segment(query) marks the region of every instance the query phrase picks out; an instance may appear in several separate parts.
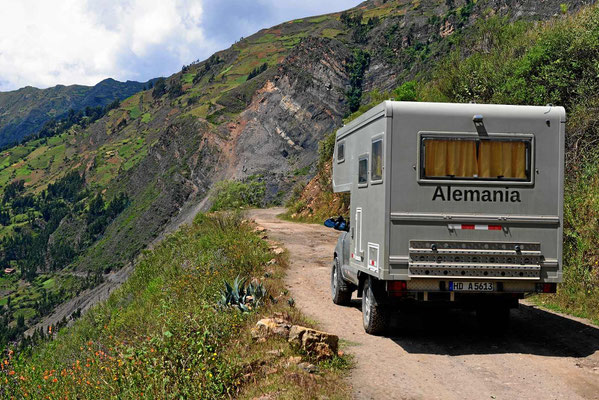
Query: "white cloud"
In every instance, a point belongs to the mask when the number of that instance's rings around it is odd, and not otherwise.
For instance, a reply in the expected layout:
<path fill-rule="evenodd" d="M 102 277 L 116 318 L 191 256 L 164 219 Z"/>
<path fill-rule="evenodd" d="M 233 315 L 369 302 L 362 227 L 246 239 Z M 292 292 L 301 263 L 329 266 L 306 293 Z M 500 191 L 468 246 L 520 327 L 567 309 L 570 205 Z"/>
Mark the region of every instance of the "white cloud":
<path fill-rule="evenodd" d="M 286 20 L 335 11 L 356 5 L 360 0 L 330 0 L 324 4 L 321 0 L 199 0 L 0 0 L 0 91 L 10 90 L 29 85 L 40 87 L 75 83 L 92 85 L 108 77 L 120 80 L 145 80 L 159 76 L 168 76 L 193 60 L 206 58 L 216 51 L 227 47 L 238 38 Z"/>
<path fill-rule="evenodd" d="M 202 11 L 202 0 L 131 0 L 117 4 L 111 1 L 95 1 L 65 0 L 59 1 L 7 0 L 0 3 L 0 78 L 0 90 L 30 85 L 44 87 L 59 84 L 94 84 L 107 77 L 119 79 L 130 79 L 145 78 L 136 67 L 138 62 L 163 54 L 164 68 L 159 65 L 154 66 L 154 76 L 172 73 L 175 65 L 179 67 L 190 60 L 193 51 L 207 52 L 215 50 L 215 44 L 206 39 L 201 27 Z"/>

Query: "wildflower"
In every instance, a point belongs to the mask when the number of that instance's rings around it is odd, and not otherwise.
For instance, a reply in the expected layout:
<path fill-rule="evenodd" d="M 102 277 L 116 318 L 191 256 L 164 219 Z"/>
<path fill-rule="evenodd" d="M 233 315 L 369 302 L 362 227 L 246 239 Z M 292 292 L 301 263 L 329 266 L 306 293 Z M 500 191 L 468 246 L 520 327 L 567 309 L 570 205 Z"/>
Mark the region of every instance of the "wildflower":
<path fill-rule="evenodd" d="M 14 369 L 13 371 L 12 369 L 9 373 L 10 376 L 14 375 L 15 373 Z"/>

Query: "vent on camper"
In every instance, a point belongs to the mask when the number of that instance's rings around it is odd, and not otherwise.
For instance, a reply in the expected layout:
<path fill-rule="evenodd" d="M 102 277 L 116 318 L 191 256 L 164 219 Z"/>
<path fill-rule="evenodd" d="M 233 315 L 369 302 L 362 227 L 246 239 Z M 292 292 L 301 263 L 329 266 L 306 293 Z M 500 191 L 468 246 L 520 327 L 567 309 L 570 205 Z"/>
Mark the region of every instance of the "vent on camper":
<path fill-rule="evenodd" d="M 539 279 L 543 259 L 539 243 L 491 242 L 432 241 L 410 241 L 409 262 L 409 272 L 411 276 L 436 278 L 457 277 L 474 277 L 500 279 Z"/>

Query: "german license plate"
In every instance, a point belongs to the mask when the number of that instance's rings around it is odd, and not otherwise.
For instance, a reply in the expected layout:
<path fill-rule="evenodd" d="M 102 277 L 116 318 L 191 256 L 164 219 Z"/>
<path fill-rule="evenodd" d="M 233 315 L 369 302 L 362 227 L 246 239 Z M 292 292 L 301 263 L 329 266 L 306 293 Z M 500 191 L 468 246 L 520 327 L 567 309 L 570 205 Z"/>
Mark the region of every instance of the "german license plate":
<path fill-rule="evenodd" d="M 483 292 L 491 292 L 495 290 L 495 286 L 493 282 L 449 282 L 449 291 L 462 291 Z"/>

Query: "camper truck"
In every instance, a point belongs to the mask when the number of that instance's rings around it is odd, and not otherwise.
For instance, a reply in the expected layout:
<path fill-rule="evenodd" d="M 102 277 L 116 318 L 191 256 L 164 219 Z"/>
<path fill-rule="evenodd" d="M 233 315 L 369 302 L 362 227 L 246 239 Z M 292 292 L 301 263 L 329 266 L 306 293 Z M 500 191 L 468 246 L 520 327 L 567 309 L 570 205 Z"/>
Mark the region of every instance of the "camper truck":
<path fill-rule="evenodd" d="M 350 215 L 348 221 L 330 225 L 343 226 L 335 251 L 331 275 L 331 290 L 334 304 L 348 304 L 355 290 L 362 299 L 363 323 L 367 333 L 376 334 L 384 331 L 390 310 L 401 310 L 403 306 L 441 304 L 474 309 L 482 320 L 502 325 L 508 322 L 510 310 L 528 293 L 553 293 L 562 278 L 562 244 L 565 111 L 563 107 L 426 103 L 385 101 L 337 131 L 333 163 L 332 183 L 334 192 L 350 192 Z"/>

